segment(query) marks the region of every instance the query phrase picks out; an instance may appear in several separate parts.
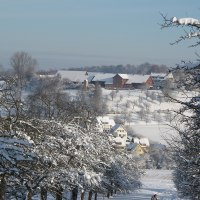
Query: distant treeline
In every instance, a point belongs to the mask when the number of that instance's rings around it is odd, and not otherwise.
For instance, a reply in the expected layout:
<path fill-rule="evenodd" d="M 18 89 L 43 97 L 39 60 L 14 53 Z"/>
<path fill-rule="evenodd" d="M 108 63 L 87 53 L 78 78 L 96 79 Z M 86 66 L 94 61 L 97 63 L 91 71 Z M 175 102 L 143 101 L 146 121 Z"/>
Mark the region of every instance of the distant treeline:
<path fill-rule="evenodd" d="M 145 63 L 137 66 L 128 64 L 126 65 L 119 65 L 101 66 L 81 67 L 79 68 L 71 68 L 68 70 L 77 71 L 82 71 L 95 72 L 112 73 L 117 73 L 134 74 L 142 74 L 159 73 L 165 73 L 169 71 L 169 69 L 167 66 L 163 65 L 159 65 L 147 63 Z"/>

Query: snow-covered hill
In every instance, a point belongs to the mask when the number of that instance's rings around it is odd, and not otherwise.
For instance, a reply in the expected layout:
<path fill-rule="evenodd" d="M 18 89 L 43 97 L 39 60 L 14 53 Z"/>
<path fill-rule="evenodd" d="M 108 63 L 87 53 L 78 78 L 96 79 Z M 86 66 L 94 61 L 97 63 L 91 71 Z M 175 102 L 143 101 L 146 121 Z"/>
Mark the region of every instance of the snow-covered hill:
<path fill-rule="evenodd" d="M 173 122 L 173 115 L 174 115 L 172 111 L 180 108 L 180 104 L 172 102 L 164 96 L 160 90 L 151 90 L 147 91 L 143 90 L 114 90 L 115 94 L 112 100 L 111 94 L 112 90 L 103 89 L 104 98 L 106 98 L 109 110 L 108 113 L 109 117 L 114 119 L 125 121 L 125 125 L 129 125 L 133 130 L 135 134 L 147 137 L 153 142 L 161 143 L 166 145 L 165 138 L 172 134 L 174 136 L 175 132 L 172 128 L 168 125 Z M 178 92 L 173 92 L 171 96 L 184 100 L 188 100 L 182 93 Z"/>
<path fill-rule="evenodd" d="M 135 134 L 143 136 L 149 138 L 151 142 L 155 142 L 159 143 L 166 144 L 165 138 L 175 134 L 175 132 L 168 124 L 173 123 L 174 119 L 173 117 L 174 115 L 172 111 L 176 110 L 180 108 L 180 104 L 169 101 L 169 99 L 165 98 L 161 90 L 156 90 L 110 90 L 102 88 L 103 97 L 106 101 L 108 106 L 108 111 L 107 115 L 111 118 L 116 120 L 122 120 L 126 125 L 130 126 L 133 130 Z M 180 100 L 187 101 L 191 99 L 191 97 L 197 95 L 193 93 L 189 94 L 174 91 L 171 95 L 175 98 L 179 98 Z M 65 90 L 72 97 L 77 96 L 78 90 Z M 114 92 L 113 99 L 111 94 Z"/>

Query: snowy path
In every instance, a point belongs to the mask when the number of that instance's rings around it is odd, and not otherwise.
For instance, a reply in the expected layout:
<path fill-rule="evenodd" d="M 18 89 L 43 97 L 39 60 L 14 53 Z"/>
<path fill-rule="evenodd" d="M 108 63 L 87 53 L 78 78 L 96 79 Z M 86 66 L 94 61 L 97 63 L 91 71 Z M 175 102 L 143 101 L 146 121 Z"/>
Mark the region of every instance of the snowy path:
<path fill-rule="evenodd" d="M 111 200 L 150 200 L 152 195 L 155 193 L 158 195 L 158 199 L 161 200 L 180 200 L 177 196 L 176 190 L 173 183 L 172 179 L 171 172 L 170 170 L 147 170 L 146 173 L 142 179 L 142 181 L 143 185 L 141 189 L 133 193 L 125 195 L 122 194 L 111 197 Z M 106 200 L 107 200 L 107 198 L 103 198 Z"/>
<path fill-rule="evenodd" d="M 150 200 L 152 195 L 156 193 L 158 196 L 158 200 L 184 200 L 177 197 L 177 193 L 172 180 L 172 171 L 170 170 L 147 170 L 141 181 L 143 185 L 139 190 L 129 194 L 119 194 L 109 198 L 111 199 L 105 198 L 107 197 L 98 196 L 98 200 Z M 56 200 L 52 197 L 48 197 L 48 200 Z M 40 199 L 36 197 L 35 200 L 36 200 Z M 79 195 L 78 200 L 80 200 L 80 196 Z M 85 198 L 86 200 L 87 198 L 87 194 Z"/>

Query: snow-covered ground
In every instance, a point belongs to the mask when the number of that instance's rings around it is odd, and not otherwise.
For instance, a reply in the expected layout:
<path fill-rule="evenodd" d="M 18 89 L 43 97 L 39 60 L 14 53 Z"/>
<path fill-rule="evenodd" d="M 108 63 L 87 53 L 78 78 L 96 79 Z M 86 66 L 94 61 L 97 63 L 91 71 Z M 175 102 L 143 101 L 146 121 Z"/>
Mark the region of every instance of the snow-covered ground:
<path fill-rule="evenodd" d="M 172 134 L 172 135 L 176 134 L 174 130 L 167 125 L 165 124 L 134 124 L 136 125 L 132 125 L 132 127 L 136 133 L 142 136 L 147 137 L 150 141 L 151 142 L 155 142 L 163 144 L 166 144 L 166 142 L 165 138 Z"/>
<path fill-rule="evenodd" d="M 172 171 L 170 170 L 146 170 L 146 172 L 142 178 L 142 187 L 138 190 L 132 193 L 128 194 L 116 194 L 109 199 L 113 200 L 150 200 L 152 195 L 156 193 L 158 195 L 158 199 L 161 200 L 184 200 L 177 197 L 177 192 L 174 186 L 174 184 L 172 180 Z M 100 195 L 98 195 L 98 200 L 108 200 L 108 198 L 104 196 Z M 55 200 L 55 198 L 49 195 L 48 200 Z M 40 198 L 36 197 L 35 196 L 34 200 L 38 200 Z M 87 199 L 87 195 L 86 194 L 85 199 Z M 78 200 L 80 200 L 80 196 L 79 195 Z"/>
<path fill-rule="evenodd" d="M 153 194 L 157 194 L 159 200 L 184 200 L 179 198 L 178 199 L 176 188 L 175 190 L 174 184 L 172 180 L 172 171 L 170 170 L 158 170 L 155 169 L 151 170 L 146 170 L 146 171 L 142 178 L 142 187 L 138 190 L 132 193 L 128 194 L 116 194 L 109 199 L 113 200 L 150 200 Z M 108 200 L 108 198 L 104 196 L 104 197 L 99 195 L 98 200 Z"/>
<path fill-rule="evenodd" d="M 150 141 L 159 143 L 166 144 L 165 138 L 170 135 L 174 135 L 175 131 L 169 126 L 173 121 L 173 111 L 180 108 L 180 104 L 172 102 L 165 98 L 160 90 L 112 90 L 102 89 L 103 98 L 105 98 L 109 109 L 107 114 L 110 118 L 114 119 L 119 118 L 125 121 L 125 125 L 130 126 L 137 135 L 149 138 Z M 185 93 L 177 92 L 176 91 L 172 93 L 172 97 L 178 98 L 182 100 L 187 100 L 191 98 L 189 97 L 195 94 L 188 95 L 186 97 Z M 65 90 L 72 98 L 78 95 L 78 91 L 73 89 L 72 89 Z M 114 91 L 115 93 L 112 100 L 111 93 Z M 140 111 L 143 110 L 143 113 Z"/>
<path fill-rule="evenodd" d="M 179 108 L 179 105 L 168 101 L 165 99 L 161 98 L 162 95 L 160 91 L 149 91 L 148 96 L 145 91 L 137 90 L 119 90 L 113 99 L 113 101 L 110 95 L 112 91 L 103 89 L 103 96 L 107 99 L 109 111 L 108 114 L 109 117 L 115 119 L 117 116 L 125 119 L 125 124 L 131 126 L 136 134 L 147 137 L 152 141 L 160 143 L 166 143 L 163 137 L 167 137 L 171 134 L 175 134 L 173 130 L 166 124 L 170 124 L 170 116 L 165 117 L 169 111 Z M 155 169 L 153 170 L 146 170 L 146 173 L 142 177 L 142 187 L 138 190 L 132 193 L 128 194 L 117 194 L 109 199 L 116 200 L 150 200 L 152 195 L 156 193 L 159 200 L 181 200 L 177 196 L 177 192 L 175 188 L 174 184 L 172 180 L 172 170 L 159 170 Z M 148 116 L 148 120 L 147 120 L 139 115 L 140 109 L 147 107 L 149 108 Z M 99 195 L 97 200 L 108 200 L 106 196 Z M 76 90 L 70 90 L 70 96 L 76 96 Z M 54 200 L 54 197 L 49 196 L 48 200 Z M 35 200 L 39 200 L 36 197 Z M 148 106 L 145 104 L 148 103 Z"/>
<path fill-rule="evenodd" d="M 172 102 L 165 98 L 160 90 L 151 90 L 147 91 L 143 90 L 115 90 L 115 94 L 112 100 L 111 94 L 112 90 L 103 89 L 104 98 L 106 98 L 109 110 L 108 116 L 111 118 L 116 119 L 116 118 L 124 120 L 125 124 L 126 125 L 130 126 L 133 130 L 135 134 L 149 138 L 150 141 L 159 143 L 166 144 L 165 138 L 175 134 L 175 131 L 169 126 L 173 121 L 173 112 L 171 112 L 180 108 L 180 104 Z M 187 101 L 190 98 L 187 98 L 179 92 L 175 92 L 171 95 L 176 98 Z"/>
<path fill-rule="evenodd" d="M 123 194 L 115 195 L 110 199 L 115 200 L 150 200 L 152 195 L 156 193 L 158 195 L 158 199 L 161 200 L 179 200 L 181 199 L 177 197 L 177 193 L 172 180 L 172 171 L 170 170 L 147 170 L 145 175 L 143 176 L 142 181 L 143 185 L 142 188 L 138 190 L 133 193 L 127 194 Z M 102 198 L 98 198 L 102 200 L 103 198 Z M 108 198 L 104 198 L 106 200 Z"/>

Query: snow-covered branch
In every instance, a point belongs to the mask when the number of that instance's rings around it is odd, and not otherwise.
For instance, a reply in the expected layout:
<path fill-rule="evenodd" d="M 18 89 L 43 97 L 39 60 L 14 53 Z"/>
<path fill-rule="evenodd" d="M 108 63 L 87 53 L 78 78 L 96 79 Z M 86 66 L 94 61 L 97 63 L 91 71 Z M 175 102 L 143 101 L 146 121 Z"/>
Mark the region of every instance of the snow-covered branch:
<path fill-rule="evenodd" d="M 196 38 L 199 39 L 200 37 L 200 31 L 199 33 L 200 25 L 200 20 L 193 18 L 179 18 L 175 17 L 169 18 L 166 16 L 162 14 L 161 15 L 163 19 L 163 23 L 159 26 L 161 26 L 161 29 L 166 28 L 175 27 L 188 28 L 188 31 L 184 30 L 185 34 L 180 36 L 176 41 L 171 43 L 173 46 L 173 44 L 177 44 L 182 41 L 188 39 Z M 191 47 L 194 47 L 199 45 L 200 43 L 198 40 L 195 44 L 191 45 Z"/>

